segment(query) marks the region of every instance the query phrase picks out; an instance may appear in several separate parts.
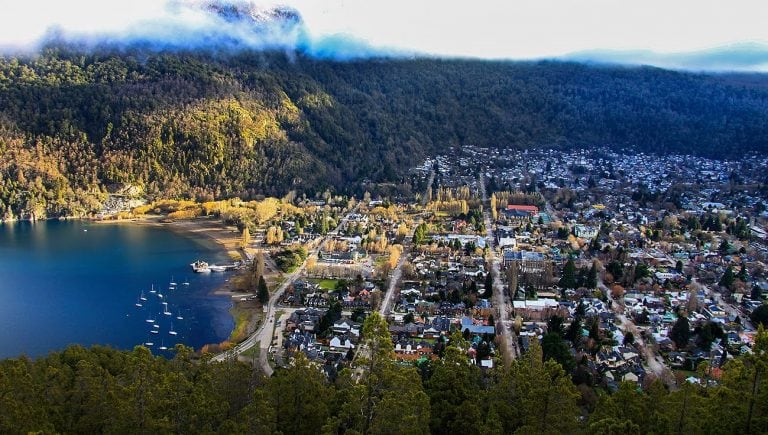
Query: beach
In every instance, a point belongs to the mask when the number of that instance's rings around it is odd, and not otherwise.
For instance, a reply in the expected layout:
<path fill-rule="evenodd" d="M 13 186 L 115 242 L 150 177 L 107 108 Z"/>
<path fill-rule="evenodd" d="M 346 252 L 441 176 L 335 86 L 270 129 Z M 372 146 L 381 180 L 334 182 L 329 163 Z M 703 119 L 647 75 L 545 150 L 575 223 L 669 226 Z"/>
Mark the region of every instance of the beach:
<path fill-rule="evenodd" d="M 180 232 L 195 239 L 199 242 L 218 249 L 221 249 L 228 253 L 239 253 L 240 249 L 239 244 L 242 236 L 235 226 L 224 226 L 222 222 L 216 218 L 212 217 L 200 217 L 188 220 L 168 221 L 166 216 L 160 215 L 145 215 L 135 218 L 118 220 L 112 219 L 98 220 L 97 223 L 111 224 L 121 224 L 150 225 L 165 228 L 174 231 Z"/>

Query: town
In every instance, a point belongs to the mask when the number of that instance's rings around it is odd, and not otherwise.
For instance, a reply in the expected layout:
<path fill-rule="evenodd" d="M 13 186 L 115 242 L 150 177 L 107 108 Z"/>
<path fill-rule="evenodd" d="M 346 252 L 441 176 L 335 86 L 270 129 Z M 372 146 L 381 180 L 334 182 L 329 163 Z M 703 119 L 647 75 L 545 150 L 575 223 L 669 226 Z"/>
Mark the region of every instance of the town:
<path fill-rule="evenodd" d="M 615 391 L 623 381 L 645 387 L 657 379 L 673 389 L 685 382 L 700 384 L 717 383 L 724 363 L 738 355 L 750 353 L 758 323 L 768 322 L 768 308 L 762 303 L 766 292 L 766 178 L 760 169 L 768 166 L 766 159 L 748 155 L 741 161 L 717 161 L 687 156 L 662 156 L 614 152 L 605 149 L 568 151 L 549 150 L 505 152 L 468 146 L 428 160 L 410 170 L 412 182 L 423 189 L 409 199 L 367 195 L 359 201 L 326 193 L 314 200 L 297 200 L 292 213 L 269 213 L 248 243 L 262 265 L 252 267 L 269 278 L 271 298 L 264 298 L 264 320 L 245 341 L 223 348 L 216 360 L 235 357 L 261 365 L 267 374 L 302 353 L 332 380 L 344 367 L 354 367 L 365 347 L 360 346 L 362 323 L 373 310 L 386 317 L 397 363 L 419 365 L 441 358 L 451 337 L 458 332 L 466 341 L 465 358 L 485 371 L 525 354 L 534 341 L 541 345 L 545 358 L 555 359 L 577 383 Z"/>

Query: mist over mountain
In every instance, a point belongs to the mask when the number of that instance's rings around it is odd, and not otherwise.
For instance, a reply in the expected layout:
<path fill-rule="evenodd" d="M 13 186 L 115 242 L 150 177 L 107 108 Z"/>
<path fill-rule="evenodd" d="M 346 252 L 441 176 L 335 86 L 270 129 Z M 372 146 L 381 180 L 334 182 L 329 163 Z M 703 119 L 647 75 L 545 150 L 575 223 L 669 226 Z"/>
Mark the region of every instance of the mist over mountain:
<path fill-rule="evenodd" d="M 603 50 L 593 50 L 575 53 L 561 57 L 564 60 L 568 60 L 589 63 L 623 65 L 652 65 L 669 69 L 697 71 L 726 72 L 730 71 L 753 72 L 768 72 L 768 45 L 756 43 L 743 43 L 690 52 L 660 53 L 649 50 L 615 50 L 611 51 Z"/>
<path fill-rule="evenodd" d="M 52 25 L 42 37 L 25 49 L 5 47 L 5 53 L 28 55 L 38 53 L 52 47 L 66 47 L 88 52 L 121 51 L 140 50 L 148 52 L 204 51 L 212 53 L 234 53 L 245 50 L 270 51 L 281 51 L 290 55 L 297 53 L 316 58 L 342 60 L 364 58 L 408 55 L 406 51 L 372 46 L 365 41 L 348 34 L 312 35 L 298 10 L 285 6 L 260 6 L 253 2 L 204 0 L 200 1 L 170 1 L 164 3 L 163 13 L 158 16 L 130 22 L 119 28 L 75 30 L 61 25 Z"/>
<path fill-rule="evenodd" d="M 691 0 L 670 3 L 657 0 L 639 3 L 606 3 L 599 0 L 585 0 L 577 4 L 562 4 L 555 8 L 534 2 L 508 2 L 492 0 L 478 7 L 428 0 L 412 3 L 399 0 L 348 2 L 341 0 L 313 1 L 307 0 L 135 0 L 131 2 L 75 0 L 64 3 L 47 3 L 42 0 L 15 3 L 0 15 L 0 53 L 33 54 L 53 44 L 76 45 L 84 50 L 125 49 L 140 47 L 145 50 L 204 50 L 213 52 L 247 50 L 276 50 L 318 58 L 340 60 L 387 57 L 406 58 L 418 57 L 537 61 L 554 59 L 598 64 L 649 65 L 676 70 L 725 72 L 734 71 L 766 72 L 768 68 L 768 34 L 760 18 L 767 12 L 765 4 L 752 0 L 715 8 L 700 8 Z"/>

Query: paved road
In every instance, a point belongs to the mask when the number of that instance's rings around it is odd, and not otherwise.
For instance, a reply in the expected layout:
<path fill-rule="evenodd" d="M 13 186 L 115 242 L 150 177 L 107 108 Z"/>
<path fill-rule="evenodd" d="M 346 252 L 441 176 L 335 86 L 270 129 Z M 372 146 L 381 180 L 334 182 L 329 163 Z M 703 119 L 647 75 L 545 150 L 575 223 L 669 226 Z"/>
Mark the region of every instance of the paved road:
<path fill-rule="evenodd" d="M 404 248 L 397 264 L 390 277 L 389 285 L 380 305 L 379 312 L 385 317 L 388 315 L 391 308 L 392 301 L 402 274 L 402 265 L 404 262 L 405 258 L 408 254 Z"/>
<path fill-rule="evenodd" d="M 491 268 L 490 272 L 493 277 L 493 304 L 498 310 L 500 316 L 497 320 L 497 325 L 501 325 L 501 333 L 504 338 L 503 343 L 503 353 L 508 363 L 517 358 L 517 340 L 515 334 L 511 331 L 506 322 L 509 309 L 509 303 L 504 293 L 502 276 L 500 272 L 500 267 L 498 258 L 495 247 L 495 239 L 490 214 L 490 205 L 486 193 L 484 176 L 481 172 L 479 179 L 479 185 L 484 206 L 483 209 L 484 221 L 487 233 L 488 253 L 486 260 L 491 264 Z"/>
<path fill-rule="evenodd" d="M 598 288 L 612 301 L 611 308 L 614 313 L 624 327 L 626 331 L 631 331 L 635 338 L 635 345 L 642 354 L 645 360 L 646 367 L 671 389 L 677 389 L 675 381 L 675 377 L 670 369 L 663 362 L 662 358 L 654 352 L 652 346 L 646 344 L 643 339 L 640 331 L 635 324 L 632 319 L 624 314 L 624 304 L 612 296 L 609 288 L 604 283 L 602 279 L 598 279 Z"/>
<path fill-rule="evenodd" d="M 215 356 L 212 360 L 220 362 L 230 358 L 235 358 L 240 354 L 248 350 L 258 343 L 260 344 L 260 352 L 259 359 L 260 365 L 267 376 L 271 376 L 273 371 L 268 362 L 268 351 L 275 325 L 275 320 L 276 305 L 289 285 L 301 276 L 306 267 L 306 260 L 302 265 L 293 272 L 285 277 L 283 282 L 271 296 L 267 305 L 267 310 L 264 316 L 264 321 L 258 329 L 242 342 L 237 345 L 230 350 Z"/>
<path fill-rule="evenodd" d="M 412 246 L 412 241 L 416 227 L 420 222 L 414 222 L 409 232 L 406 236 L 403 243 L 403 251 L 395 268 L 391 273 L 390 278 L 389 285 L 380 305 L 379 310 L 382 316 L 386 317 L 392 309 L 392 302 L 398 285 L 402 276 L 402 266 L 410 254 Z M 422 207 L 426 206 L 427 198 L 426 193 L 433 183 L 436 171 L 432 170 L 428 178 L 428 181 L 424 196 L 422 198 Z"/>
<path fill-rule="evenodd" d="M 213 357 L 212 360 L 218 362 L 224 361 L 230 358 L 236 358 L 242 353 L 250 349 L 258 343 L 260 347 L 259 359 L 259 363 L 264 373 L 268 376 L 272 376 L 273 370 L 268 361 L 268 352 L 272 339 L 275 328 L 275 312 L 279 309 L 287 310 L 275 307 L 287 288 L 304 273 L 307 264 L 306 260 L 293 272 L 285 276 L 283 282 L 272 294 L 267 305 L 264 320 L 258 329 L 242 342 L 229 350 Z M 328 236 L 321 239 L 317 239 L 313 242 L 315 247 L 308 252 L 307 260 L 310 256 L 317 254 L 321 246 Z M 332 233 L 336 235 L 346 221 L 347 222 L 349 214 L 356 212 L 359 206 L 359 202 L 340 222 Z"/>
<path fill-rule="evenodd" d="M 411 230 L 409 234 L 406 237 L 403 244 L 403 250 L 396 266 L 390 276 L 389 285 L 380 305 L 379 312 L 386 318 L 392 308 L 392 302 L 402 275 L 402 267 L 410 252 L 411 240 L 413 236 L 414 230 Z"/>

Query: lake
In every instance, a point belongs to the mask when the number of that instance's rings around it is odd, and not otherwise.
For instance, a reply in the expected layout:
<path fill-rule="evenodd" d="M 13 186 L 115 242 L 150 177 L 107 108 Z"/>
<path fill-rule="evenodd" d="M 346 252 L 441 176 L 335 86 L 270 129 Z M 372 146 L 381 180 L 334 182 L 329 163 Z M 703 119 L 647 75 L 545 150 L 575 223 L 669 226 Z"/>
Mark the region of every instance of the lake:
<path fill-rule="evenodd" d="M 34 358 L 75 343 L 85 345 L 100 344 L 122 349 L 132 349 L 135 345 L 151 342 L 154 353 L 165 353 L 158 350 L 161 345 L 171 348 L 178 342 L 198 349 L 204 344 L 222 342 L 231 332 L 235 324 L 228 311 L 232 304 L 230 298 L 209 294 L 231 277 L 231 273 L 194 274 L 188 264 L 199 258 L 214 264 L 227 262 L 226 255 L 179 233 L 156 227 L 130 224 L 101 224 L 84 221 L 45 221 L 0 223 L 0 359 L 25 354 Z M 170 290 L 171 279 L 178 285 Z"/>

